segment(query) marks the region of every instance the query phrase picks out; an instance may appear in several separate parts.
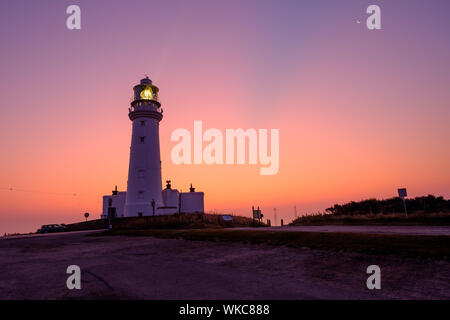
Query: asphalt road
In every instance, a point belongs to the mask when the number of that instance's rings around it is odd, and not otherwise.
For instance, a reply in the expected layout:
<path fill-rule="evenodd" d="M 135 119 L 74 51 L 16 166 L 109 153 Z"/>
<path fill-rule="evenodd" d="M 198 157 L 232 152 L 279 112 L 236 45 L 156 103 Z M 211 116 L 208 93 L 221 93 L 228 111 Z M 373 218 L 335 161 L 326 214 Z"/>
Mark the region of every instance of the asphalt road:
<path fill-rule="evenodd" d="M 333 225 L 327 225 L 323 226 L 288 226 L 280 227 L 246 228 L 235 228 L 235 230 L 244 230 L 248 229 L 255 230 L 268 230 L 287 231 L 285 232 L 294 231 L 317 232 L 353 232 L 360 233 L 383 234 L 415 235 L 450 236 L 450 226 L 369 226 L 371 225 L 363 226 Z"/>
<path fill-rule="evenodd" d="M 323 226 L 286 226 L 282 227 L 276 226 L 271 227 L 253 228 L 248 227 L 242 228 L 234 228 L 228 230 L 256 230 L 260 231 L 267 230 L 285 231 L 286 232 L 293 231 L 316 232 L 354 232 L 359 233 L 382 234 L 416 235 L 450 236 L 450 226 L 369 226 L 371 225 L 363 226 L 329 225 Z M 15 239 L 39 237 L 59 236 L 64 233 L 47 233 L 45 234 L 29 234 L 0 237 L 0 240 L 5 239 Z M 85 234 L 102 231 L 104 230 L 89 230 L 87 231 L 78 231 L 70 232 L 70 234 Z"/>
<path fill-rule="evenodd" d="M 450 262 L 424 260 L 386 256 L 376 256 L 357 253 L 327 251 L 235 243 L 193 241 L 144 237 L 102 236 L 90 236 L 85 233 L 64 233 L 44 236 L 6 239 L 0 240 L 0 299 L 226 299 L 397 299 L 401 298 L 420 299 L 450 299 Z M 373 264 L 379 265 L 382 273 L 382 290 L 369 291 L 366 286 L 367 267 Z M 67 277 L 66 270 L 69 265 L 78 265 L 81 269 L 81 290 L 69 290 L 66 286 Z"/>
<path fill-rule="evenodd" d="M 95 233 L 101 231 L 108 230 L 106 229 L 101 229 L 99 230 L 92 230 L 76 231 L 72 231 L 69 233 L 64 232 L 48 233 L 39 233 L 23 234 L 8 236 L 0 236 L 0 240 L 15 239 L 31 238 L 42 237 L 51 237 L 65 235 L 72 234 L 70 235 L 79 234 L 84 234 Z"/>

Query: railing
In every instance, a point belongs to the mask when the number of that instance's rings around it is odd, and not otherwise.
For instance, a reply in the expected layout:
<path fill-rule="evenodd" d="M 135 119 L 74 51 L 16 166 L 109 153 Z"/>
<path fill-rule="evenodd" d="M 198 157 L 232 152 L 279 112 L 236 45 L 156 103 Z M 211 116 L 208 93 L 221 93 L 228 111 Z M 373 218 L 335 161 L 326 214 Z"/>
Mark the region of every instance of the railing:
<path fill-rule="evenodd" d="M 159 105 L 155 104 L 139 104 L 135 105 L 131 105 L 129 108 L 129 112 L 140 111 L 154 111 L 162 113 L 162 109 Z"/>
<path fill-rule="evenodd" d="M 132 95 L 129 101 L 129 103 L 132 103 L 133 101 L 140 100 L 147 101 L 145 100 L 150 101 L 155 101 L 161 103 L 160 99 L 159 99 L 158 95 L 153 94 L 153 95 L 152 99 L 135 99 L 134 95 Z"/>

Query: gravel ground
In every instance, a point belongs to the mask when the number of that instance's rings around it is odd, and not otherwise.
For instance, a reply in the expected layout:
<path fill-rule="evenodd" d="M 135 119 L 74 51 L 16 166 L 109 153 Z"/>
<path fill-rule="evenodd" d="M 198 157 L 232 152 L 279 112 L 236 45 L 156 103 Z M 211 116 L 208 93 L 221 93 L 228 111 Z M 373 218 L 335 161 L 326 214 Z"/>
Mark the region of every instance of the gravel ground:
<path fill-rule="evenodd" d="M 387 256 L 378 256 L 344 252 L 303 249 L 234 243 L 192 241 L 143 237 L 104 236 L 92 237 L 82 233 L 43 236 L 0 240 L 0 299 L 450 299 L 450 262 L 425 260 Z M 68 290 L 66 286 L 66 268 L 73 264 L 80 266 L 82 273 L 82 290 Z M 381 266 L 381 290 L 368 290 L 366 286 L 366 267 L 372 264 Z"/>

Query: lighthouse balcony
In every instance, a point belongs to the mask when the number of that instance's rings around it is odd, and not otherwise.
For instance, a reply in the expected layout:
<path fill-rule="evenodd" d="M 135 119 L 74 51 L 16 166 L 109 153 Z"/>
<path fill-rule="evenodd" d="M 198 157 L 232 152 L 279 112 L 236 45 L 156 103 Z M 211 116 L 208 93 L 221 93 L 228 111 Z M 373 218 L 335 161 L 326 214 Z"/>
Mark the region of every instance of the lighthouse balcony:
<path fill-rule="evenodd" d="M 130 113 L 132 111 L 156 111 L 161 112 L 162 109 L 161 108 L 159 103 L 153 103 L 149 101 L 143 101 L 135 100 L 131 105 L 129 109 Z"/>
<path fill-rule="evenodd" d="M 161 106 L 161 104 L 159 100 L 154 100 L 136 99 L 138 100 L 134 100 L 129 104 L 134 108 L 142 108 L 140 107 L 147 108 L 151 107 L 158 108 L 158 110 Z"/>
<path fill-rule="evenodd" d="M 159 121 L 161 120 L 163 116 L 162 114 L 162 110 L 159 105 L 155 104 L 150 104 L 148 102 L 141 104 L 137 103 L 132 105 L 129 109 L 129 117 L 132 121 L 137 118 L 141 117 L 152 118 L 156 119 Z"/>

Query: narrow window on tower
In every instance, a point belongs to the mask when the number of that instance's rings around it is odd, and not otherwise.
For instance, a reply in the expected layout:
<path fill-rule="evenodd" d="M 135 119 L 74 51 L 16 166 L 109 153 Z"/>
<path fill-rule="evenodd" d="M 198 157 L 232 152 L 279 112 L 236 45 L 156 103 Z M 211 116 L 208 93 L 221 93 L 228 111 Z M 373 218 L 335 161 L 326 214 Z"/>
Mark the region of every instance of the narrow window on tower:
<path fill-rule="evenodd" d="M 142 217 L 143 215 L 142 211 L 141 213 L 140 211 L 138 214 L 139 217 Z"/>
<path fill-rule="evenodd" d="M 143 199 L 144 191 L 140 190 L 142 191 L 138 191 L 138 199 Z"/>
<path fill-rule="evenodd" d="M 144 169 L 140 169 L 139 171 L 138 169 L 138 178 L 145 178 L 145 171 Z"/>
<path fill-rule="evenodd" d="M 141 126 L 145 126 L 146 125 L 146 121 L 142 120 L 143 121 L 140 121 Z"/>
<path fill-rule="evenodd" d="M 145 143 L 145 136 L 141 136 L 140 139 L 140 143 Z"/>

